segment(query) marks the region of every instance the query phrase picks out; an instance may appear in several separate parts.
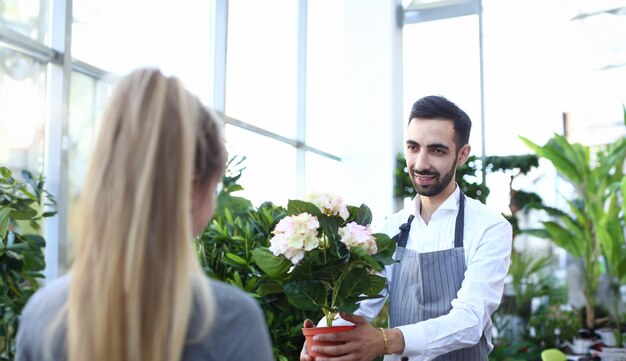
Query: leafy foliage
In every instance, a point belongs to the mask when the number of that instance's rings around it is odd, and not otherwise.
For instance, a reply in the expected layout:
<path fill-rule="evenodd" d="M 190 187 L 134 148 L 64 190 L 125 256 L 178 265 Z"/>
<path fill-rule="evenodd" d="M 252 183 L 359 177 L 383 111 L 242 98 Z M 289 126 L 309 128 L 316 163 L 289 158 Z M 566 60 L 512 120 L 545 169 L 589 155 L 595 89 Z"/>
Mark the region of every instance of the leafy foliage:
<path fill-rule="evenodd" d="M 581 320 L 581 315 L 575 310 L 565 308 L 557 304 L 546 304 L 541 306 L 537 312 L 533 314 L 529 321 L 529 326 L 536 332 L 530 338 L 539 344 L 547 348 L 559 347 L 562 340 L 570 340 L 577 336 L 577 334 L 582 325 Z"/>
<path fill-rule="evenodd" d="M 524 319 L 529 319 L 531 310 L 530 307 L 532 298 L 545 296 L 549 291 L 551 279 L 545 276 L 544 272 L 549 266 L 552 260 L 550 255 L 537 258 L 520 252 L 514 249 L 511 256 L 511 265 L 509 270 L 509 274 L 512 279 L 512 284 L 514 291 L 514 297 L 511 303 L 504 303 L 501 307 L 501 311 L 510 314 L 518 315 Z"/>
<path fill-rule="evenodd" d="M 301 331 L 303 319 L 318 319 L 322 316 L 320 311 L 304 311 L 294 308 L 288 301 L 284 294 L 260 282 L 265 274 L 252 257 L 252 250 L 268 246 L 271 233 L 277 222 L 286 215 L 286 209 L 268 202 L 254 208 L 250 201 L 242 197 L 233 196 L 232 193 L 243 189 L 238 183 L 244 169 L 243 164 L 246 158 L 234 157 L 229 162 L 222 183 L 222 188 L 218 196 L 216 211 L 214 217 L 195 242 L 197 254 L 206 274 L 215 279 L 221 280 L 244 290 L 257 299 L 264 313 L 272 340 L 274 354 L 278 361 L 297 360 L 304 340 Z"/>
<path fill-rule="evenodd" d="M 543 222 L 544 229 L 532 231 L 535 235 L 550 238 L 554 243 L 582 261 L 583 288 L 586 304 L 586 327 L 593 329 L 595 325 L 594 308 L 596 304 L 595 296 L 601 271 L 600 263 L 604 258 L 605 267 L 611 279 L 611 288 L 615 302 L 614 311 L 618 312 L 619 285 L 626 277 L 626 244 L 623 231 L 626 221 L 623 216 L 625 208 L 620 202 L 626 190 L 626 182 L 623 171 L 626 160 L 626 138 L 622 138 L 616 142 L 599 148 L 595 154 L 595 160 L 591 156 L 591 148 L 577 143 L 571 143 L 562 135 L 555 135 L 544 146 L 540 146 L 523 137 L 519 137 L 538 155 L 549 160 L 561 176 L 573 186 L 576 193 L 574 198 L 567 201 L 569 209 L 564 211 L 546 207 L 540 207 L 553 216 L 553 220 Z M 619 315 L 615 313 L 614 318 L 619 325 Z"/>
<path fill-rule="evenodd" d="M 41 272 L 45 267 L 43 248 L 45 244 L 44 238 L 39 235 L 40 225 L 43 218 L 55 215 L 56 204 L 54 199 L 44 188 L 44 181 L 42 177 L 35 178 L 27 171 L 22 172 L 23 181 L 16 180 L 8 168 L 0 167 L 0 354 L 3 359 L 13 360 L 15 349 L 15 338 L 22 309 L 30 297 L 37 289 L 39 285 L 37 279 L 43 278 Z M 44 213 L 41 208 L 49 208 Z"/>

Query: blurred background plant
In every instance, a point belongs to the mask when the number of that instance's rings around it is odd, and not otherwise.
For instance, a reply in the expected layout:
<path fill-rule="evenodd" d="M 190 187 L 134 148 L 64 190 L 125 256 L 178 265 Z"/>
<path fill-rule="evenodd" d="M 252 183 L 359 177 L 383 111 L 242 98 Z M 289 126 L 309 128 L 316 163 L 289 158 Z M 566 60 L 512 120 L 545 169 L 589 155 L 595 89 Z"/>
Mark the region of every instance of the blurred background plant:
<path fill-rule="evenodd" d="M 22 309 L 30 297 L 39 288 L 39 279 L 43 279 L 42 271 L 45 267 L 44 251 L 45 241 L 40 233 L 42 219 L 56 215 L 56 203 L 54 199 L 44 188 L 44 180 L 42 176 L 34 178 L 29 171 L 21 171 L 21 179 L 16 179 L 11 170 L 5 167 L 0 167 L 0 360 L 13 360 L 15 353 L 15 338 Z"/>

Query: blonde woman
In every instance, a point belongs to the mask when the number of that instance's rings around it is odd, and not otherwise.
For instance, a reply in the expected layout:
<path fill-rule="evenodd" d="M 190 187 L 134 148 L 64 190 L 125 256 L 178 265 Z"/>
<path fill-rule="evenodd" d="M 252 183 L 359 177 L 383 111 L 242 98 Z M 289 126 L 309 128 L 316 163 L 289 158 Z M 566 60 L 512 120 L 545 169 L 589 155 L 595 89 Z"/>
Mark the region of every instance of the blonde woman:
<path fill-rule="evenodd" d="M 214 209 L 216 186 L 222 174 L 226 156 L 220 125 L 215 117 L 173 77 L 166 77 L 157 70 L 138 70 L 125 77 L 119 84 L 105 113 L 86 181 L 82 201 L 82 229 L 77 246 L 75 259 L 69 275 L 49 283 L 33 296 L 23 311 L 17 342 L 17 360 L 68 360 L 72 361 L 125 360 L 247 360 L 253 355 L 254 360 L 273 361 L 269 333 L 260 309 L 256 302 L 239 290 L 219 282 L 206 280 L 193 253 L 191 240 L 207 223 Z"/>

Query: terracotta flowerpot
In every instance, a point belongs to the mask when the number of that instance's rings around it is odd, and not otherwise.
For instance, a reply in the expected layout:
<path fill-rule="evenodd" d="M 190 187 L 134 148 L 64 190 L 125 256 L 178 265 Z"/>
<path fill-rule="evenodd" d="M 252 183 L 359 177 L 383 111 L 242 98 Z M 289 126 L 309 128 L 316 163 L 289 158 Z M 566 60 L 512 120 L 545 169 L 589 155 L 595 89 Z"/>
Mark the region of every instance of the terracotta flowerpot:
<path fill-rule="evenodd" d="M 328 355 L 320 354 L 311 351 L 313 345 L 321 346 L 334 345 L 342 344 L 340 342 L 319 342 L 313 341 L 313 336 L 320 334 L 341 332 L 345 332 L 354 329 L 357 325 L 349 325 L 347 326 L 318 327 L 308 328 L 301 328 L 306 340 L 307 350 L 310 356 L 312 356 L 315 361 L 315 357 L 326 356 Z"/>

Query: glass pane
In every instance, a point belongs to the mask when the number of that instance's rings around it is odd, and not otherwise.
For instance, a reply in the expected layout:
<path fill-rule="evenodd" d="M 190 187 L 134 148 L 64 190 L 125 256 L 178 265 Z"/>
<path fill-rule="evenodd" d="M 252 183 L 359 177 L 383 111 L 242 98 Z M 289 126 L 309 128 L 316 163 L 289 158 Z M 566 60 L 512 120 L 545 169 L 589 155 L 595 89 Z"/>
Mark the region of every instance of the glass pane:
<path fill-rule="evenodd" d="M 48 10 L 51 5 L 51 0 L 4 0 L 0 2 L 0 27 L 8 28 L 20 34 L 42 43 L 48 45 L 46 40 L 49 16 Z"/>
<path fill-rule="evenodd" d="M 111 0 L 107 1 L 91 0 L 74 0 L 74 21 L 72 31 L 72 55 L 78 59 L 114 73 L 123 74 L 138 67 L 150 66 L 161 68 L 164 72 L 176 75 L 183 80 L 188 88 L 202 98 L 210 94 L 211 34 L 211 18 L 214 1 L 175 0 L 141 1 Z"/>
<path fill-rule="evenodd" d="M 286 207 L 288 199 L 296 198 L 296 151 L 294 147 L 286 144 L 242 129 L 234 126 L 226 125 L 225 134 L 230 157 L 235 155 L 247 157 L 244 163 L 246 168 L 240 180 L 244 190 L 235 194 L 250 199 L 256 207 L 266 200 Z"/>
<path fill-rule="evenodd" d="M 330 192 L 345 197 L 345 189 L 344 168 L 341 162 L 310 152 L 306 152 L 305 187 L 305 191 L 307 194 L 314 191 L 319 192 Z"/>
<path fill-rule="evenodd" d="M 43 172 L 44 126 L 46 115 L 46 65 L 22 53 L 0 46 L 0 55 L 2 59 L 0 63 L 0 165 L 6 166 L 14 170 L 28 170 L 35 174 L 39 174 Z"/>
<path fill-rule="evenodd" d="M 556 132 L 562 133 L 563 111 L 573 110 L 568 106 L 583 103 L 580 90 L 585 87 L 577 82 L 582 74 L 574 70 L 582 65 L 584 57 L 576 53 L 575 47 L 581 50 L 581 43 L 568 33 L 573 24 L 571 20 L 574 15 L 571 11 L 576 5 L 556 0 L 543 0 L 513 1 L 505 6 L 501 1 L 485 0 L 484 5 L 485 109 L 485 130 L 486 150 L 488 155 L 501 155 L 531 153 L 530 149 L 517 136 L 523 135 L 541 144 Z M 532 26 L 527 25 L 532 18 Z"/>
<path fill-rule="evenodd" d="M 468 114 L 473 123 L 470 141 L 473 155 L 481 156 L 481 137 L 480 88 L 480 64 L 478 19 L 476 15 L 467 16 L 408 25 L 403 28 L 404 98 L 404 115 L 407 122 L 413 102 L 426 95 L 442 95 L 454 102 Z"/>
<path fill-rule="evenodd" d="M 343 153 L 344 121 L 344 36 L 343 3 L 331 0 L 318 0 L 309 2 L 308 15 L 307 73 L 306 140 L 307 144 L 340 157 Z"/>
<path fill-rule="evenodd" d="M 231 0 L 229 4 L 228 46 L 226 84 L 226 100 L 225 111 L 230 116 L 287 137 L 295 137 L 297 118 L 297 1 L 289 0 L 277 0 L 255 1 Z"/>
<path fill-rule="evenodd" d="M 80 198 L 95 141 L 98 128 L 98 120 L 102 111 L 102 106 L 107 95 L 108 86 L 103 82 L 79 73 L 73 72 L 71 78 L 68 131 L 69 144 L 68 153 L 68 228 L 67 259 L 72 260 L 74 252 L 74 246 L 77 234 L 80 209 Z"/>

